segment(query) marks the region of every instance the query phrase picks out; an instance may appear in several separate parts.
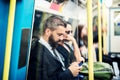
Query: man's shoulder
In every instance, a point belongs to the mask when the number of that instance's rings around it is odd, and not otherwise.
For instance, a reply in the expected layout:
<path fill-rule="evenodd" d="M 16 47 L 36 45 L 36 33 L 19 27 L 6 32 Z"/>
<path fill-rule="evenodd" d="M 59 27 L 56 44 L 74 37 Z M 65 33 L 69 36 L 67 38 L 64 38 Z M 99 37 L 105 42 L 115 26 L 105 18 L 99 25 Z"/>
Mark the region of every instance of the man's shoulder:
<path fill-rule="evenodd" d="M 44 45 L 39 42 L 39 38 L 38 40 L 33 40 L 31 44 L 31 50 L 38 49 L 42 50 L 46 48 Z"/>

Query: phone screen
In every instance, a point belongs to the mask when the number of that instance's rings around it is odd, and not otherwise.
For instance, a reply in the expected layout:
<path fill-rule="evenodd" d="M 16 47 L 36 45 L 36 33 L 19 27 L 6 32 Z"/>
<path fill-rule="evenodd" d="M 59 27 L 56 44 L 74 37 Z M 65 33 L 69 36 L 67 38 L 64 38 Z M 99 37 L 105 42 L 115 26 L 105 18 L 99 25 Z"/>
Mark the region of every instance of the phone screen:
<path fill-rule="evenodd" d="M 80 67 L 83 63 L 83 62 L 82 60 L 79 64 Z"/>

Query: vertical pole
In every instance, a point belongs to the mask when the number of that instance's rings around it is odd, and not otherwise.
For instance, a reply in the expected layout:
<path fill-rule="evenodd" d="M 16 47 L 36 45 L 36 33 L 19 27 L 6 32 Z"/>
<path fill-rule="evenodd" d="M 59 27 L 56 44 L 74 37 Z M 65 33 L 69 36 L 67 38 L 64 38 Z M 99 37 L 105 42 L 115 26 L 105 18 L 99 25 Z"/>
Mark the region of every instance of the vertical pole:
<path fill-rule="evenodd" d="M 106 22 L 105 9 L 105 3 L 103 1 L 102 6 L 102 12 L 103 10 L 102 14 L 103 18 L 102 17 L 103 27 L 103 53 L 105 54 L 109 54 L 107 53 L 106 44 L 106 33 L 107 35 L 106 31 L 107 33 L 106 26 Z"/>
<path fill-rule="evenodd" d="M 13 30 L 14 26 L 14 22 L 15 10 L 16 4 L 16 0 L 10 0 L 9 14 L 8 19 L 8 26 L 7 30 L 6 43 L 5 56 L 4 61 L 4 65 L 3 76 L 3 80 L 8 80 L 9 75 L 10 61 L 11 54 L 12 40 Z"/>
<path fill-rule="evenodd" d="M 102 42 L 101 37 L 102 39 L 101 32 L 101 9 L 100 0 L 98 0 L 98 38 L 99 50 L 99 62 L 102 62 Z"/>
<path fill-rule="evenodd" d="M 93 33 L 92 20 L 92 0 L 87 0 L 87 18 L 88 22 L 87 20 L 88 24 L 88 58 L 89 72 L 89 80 L 94 80 L 93 66 L 94 63 L 93 62 L 94 58 L 93 60 L 94 56 L 93 58 Z"/>

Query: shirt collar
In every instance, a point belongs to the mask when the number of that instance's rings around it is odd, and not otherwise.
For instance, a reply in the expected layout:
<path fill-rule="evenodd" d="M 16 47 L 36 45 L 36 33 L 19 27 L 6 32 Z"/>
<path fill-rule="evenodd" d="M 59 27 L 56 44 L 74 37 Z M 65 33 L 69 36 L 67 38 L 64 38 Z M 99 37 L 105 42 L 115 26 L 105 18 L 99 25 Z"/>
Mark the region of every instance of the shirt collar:
<path fill-rule="evenodd" d="M 53 49 L 52 48 L 48 42 L 43 39 L 43 37 L 41 37 L 39 41 L 39 42 L 47 48 L 49 49 Z"/>
<path fill-rule="evenodd" d="M 48 42 L 43 39 L 43 37 L 41 37 L 39 41 L 42 45 L 43 45 L 50 51 L 53 56 L 55 56 L 52 50 L 52 48 Z"/>

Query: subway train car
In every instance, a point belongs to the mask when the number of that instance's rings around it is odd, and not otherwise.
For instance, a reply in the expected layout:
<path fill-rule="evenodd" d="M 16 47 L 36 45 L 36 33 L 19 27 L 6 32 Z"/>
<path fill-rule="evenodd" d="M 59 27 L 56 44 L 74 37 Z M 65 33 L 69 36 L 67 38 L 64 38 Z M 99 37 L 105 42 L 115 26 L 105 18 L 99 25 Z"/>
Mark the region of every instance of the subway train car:
<path fill-rule="evenodd" d="M 75 36 L 77 43 L 79 44 L 78 34 L 78 25 L 83 25 L 86 29 L 87 27 L 87 46 L 86 44 L 88 51 L 86 52 L 90 55 L 87 55 L 86 59 L 88 63 L 89 67 L 87 80 L 96 80 L 93 69 L 94 69 L 93 65 L 94 65 L 92 50 L 91 46 L 93 45 L 95 40 L 95 47 L 97 44 L 96 55 L 96 62 L 106 62 L 111 64 L 112 66 L 113 74 L 114 74 L 111 79 L 112 80 L 120 80 L 120 46 L 119 40 L 120 40 L 120 10 L 120 1 L 118 0 L 0 0 L 0 51 L 1 49 L 0 56 L 0 80 L 27 80 L 29 64 L 30 56 L 31 56 L 30 52 L 32 48 L 31 47 L 33 43 L 33 40 L 38 39 L 40 38 L 44 23 L 47 18 L 53 15 L 57 15 L 61 17 L 65 21 L 71 23 L 73 31 L 72 35 Z M 93 31 L 94 27 L 98 28 L 97 29 L 97 36 Z"/>

